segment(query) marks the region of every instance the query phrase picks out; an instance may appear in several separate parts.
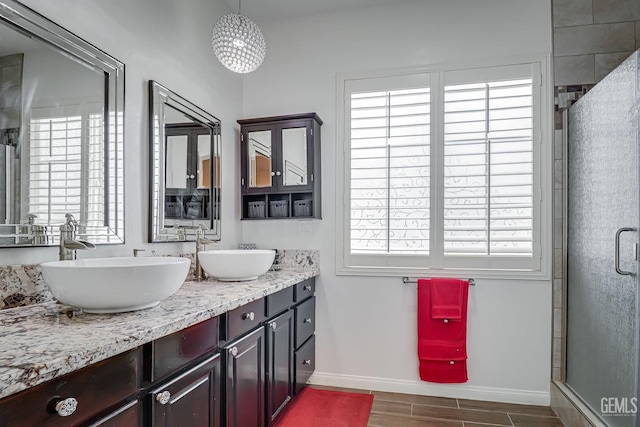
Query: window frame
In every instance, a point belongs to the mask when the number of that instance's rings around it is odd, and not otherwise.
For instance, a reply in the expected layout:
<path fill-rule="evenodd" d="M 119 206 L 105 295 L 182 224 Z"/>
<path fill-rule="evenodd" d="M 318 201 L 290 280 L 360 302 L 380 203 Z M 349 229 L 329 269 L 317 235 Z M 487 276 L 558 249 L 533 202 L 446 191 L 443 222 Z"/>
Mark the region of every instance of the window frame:
<path fill-rule="evenodd" d="M 462 63 L 438 64 L 421 67 L 409 67 L 337 74 L 336 171 L 335 205 L 336 209 L 336 275 L 381 276 L 465 277 L 510 278 L 540 280 L 549 280 L 551 275 L 551 257 L 553 143 L 552 136 L 553 112 L 551 108 L 553 96 L 553 88 L 551 80 L 550 55 L 528 55 L 488 60 L 479 60 Z M 431 102 L 437 113 L 432 113 L 431 152 L 432 159 L 431 170 L 432 189 L 439 193 L 430 195 L 431 221 L 430 239 L 436 240 L 436 247 L 441 248 L 443 244 L 443 230 L 432 227 L 443 218 L 442 205 L 438 204 L 433 211 L 434 201 L 442 202 L 444 187 L 442 180 L 444 176 L 444 143 L 435 139 L 443 134 L 442 105 L 445 73 L 483 68 L 519 66 L 531 66 L 534 88 L 539 85 L 538 97 L 534 96 L 534 123 L 533 148 L 534 190 L 533 196 L 534 210 L 534 255 L 530 266 L 523 266 L 518 262 L 511 263 L 508 257 L 484 256 L 461 256 L 458 263 L 453 256 L 444 257 L 444 252 L 430 252 L 429 256 L 415 255 L 373 254 L 364 256 L 350 254 L 350 143 L 347 139 L 350 131 L 350 114 L 347 97 L 354 82 L 370 79 L 384 79 L 405 78 L 426 73 L 431 76 Z"/>

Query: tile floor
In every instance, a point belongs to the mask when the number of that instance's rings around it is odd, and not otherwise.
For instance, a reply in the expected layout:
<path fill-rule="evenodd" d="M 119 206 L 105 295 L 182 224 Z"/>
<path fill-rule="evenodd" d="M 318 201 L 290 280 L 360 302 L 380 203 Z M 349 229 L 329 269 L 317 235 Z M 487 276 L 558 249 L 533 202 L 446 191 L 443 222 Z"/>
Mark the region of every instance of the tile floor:
<path fill-rule="evenodd" d="M 476 427 L 500 426 L 531 427 L 563 427 L 562 423 L 550 407 L 508 404 L 460 399 L 434 397 L 383 392 L 319 386 L 312 387 L 324 389 L 371 394 L 375 395 L 369 421 L 368 427 Z"/>

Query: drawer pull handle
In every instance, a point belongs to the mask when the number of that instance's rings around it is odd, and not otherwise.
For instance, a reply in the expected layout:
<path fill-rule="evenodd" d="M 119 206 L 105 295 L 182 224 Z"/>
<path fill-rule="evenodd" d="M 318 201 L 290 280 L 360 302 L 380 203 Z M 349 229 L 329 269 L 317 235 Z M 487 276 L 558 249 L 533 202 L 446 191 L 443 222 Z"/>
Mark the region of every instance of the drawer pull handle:
<path fill-rule="evenodd" d="M 312 323 L 312 319 L 310 318 L 305 318 L 303 322 L 303 323 L 307 323 L 311 324 Z"/>
<path fill-rule="evenodd" d="M 277 326 L 277 324 L 274 320 L 274 322 L 270 322 L 269 326 L 272 330 L 276 330 Z"/>
<path fill-rule="evenodd" d="M 303 291 L 310 291 L 312 290 L 312 286 L 310 285 L 304 285 L 303 287 Z"/>
<path fill-rule="evenodd" d="M 307 359 L 303 361 L 303 365 L 309 365 L 311 364 L 311 360 L 309 359 Z"/>
<path fill-rule="evenodd" d="M 156 401 L 160 403 L 161 405 L 165 405 L 170 402 L 171 395 L 169 391 L 165 390 L 166 391 L 161 392 L 156 395 Z"/>
<path fill-rule="evenodd" d="M 72 415 L 75 411 L 77 407 L 77 400 L 74 398 L 68 398 L 61 400 L 55 404 L 55 410 L 58 414 L 60 416 L 64 417 Z"/>
<path fill-rule="evenodd" d="M 245 320 L 253 321 L 255 319 L 255 315 L 254 312 L 249 312 L 251 313 L 244 313 L 242 317 Z"/>
<path fill-rule="evenodd" d="M 232 356 L 237 356 L 238 352 L 238 348 L 236 347 L 234 347 L 229 350 L 230 354 L 234 355 Z"/>

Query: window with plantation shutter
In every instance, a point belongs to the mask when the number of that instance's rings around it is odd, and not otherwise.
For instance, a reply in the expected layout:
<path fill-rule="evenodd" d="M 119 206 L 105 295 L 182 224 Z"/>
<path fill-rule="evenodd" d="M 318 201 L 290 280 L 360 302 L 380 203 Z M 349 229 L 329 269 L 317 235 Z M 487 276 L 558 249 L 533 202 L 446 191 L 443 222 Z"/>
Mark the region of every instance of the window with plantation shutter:
<path fill-rule="evenodd" d="M 428 88 L 352 93 L 351 101 L 351 251 L 355 253 L 429 254 L 430 142 L 430 92 Z"/>
<path fill-rule="evenodd" d="M 370 272 L 397 271 L 406 274 L 436 270 L 541 271 L 541 131 L 543 118 L 541 113 L 542 81 L 541 64 L 536 62 L 480 68 L 453 68 L 382 76 L 343 78 L 344 135 L 342 154 L 344 194 L 338 195 L 342 222 L 338 244 L 343 271 Z"/>
<path fill-rule="evenodd" d="M 444 95 L 444 255 L 461 254 L 486 255 L 509 254 L 525 256 L 533 256 L 533 150 L 532 79 L 521 79 L 445 86 Z"/>

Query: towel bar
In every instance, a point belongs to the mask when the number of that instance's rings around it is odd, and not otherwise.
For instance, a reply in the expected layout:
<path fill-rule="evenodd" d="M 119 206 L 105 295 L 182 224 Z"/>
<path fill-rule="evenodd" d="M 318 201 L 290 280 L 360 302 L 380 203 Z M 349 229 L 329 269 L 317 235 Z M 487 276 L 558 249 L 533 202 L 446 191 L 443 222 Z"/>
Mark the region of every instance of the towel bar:
<path fill-rule="evenodd" d="M 402 277 L 402 280 L 404 284 L 417 283 L 417 279 L 404 276 L 406 277 Z M 475 280 L 470 278 L 471 279 L 467 279 L 469 283 L 470 286 L 475 286 Z"/>

